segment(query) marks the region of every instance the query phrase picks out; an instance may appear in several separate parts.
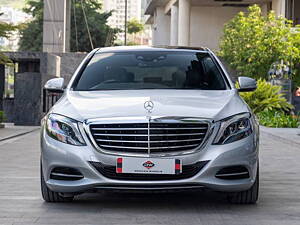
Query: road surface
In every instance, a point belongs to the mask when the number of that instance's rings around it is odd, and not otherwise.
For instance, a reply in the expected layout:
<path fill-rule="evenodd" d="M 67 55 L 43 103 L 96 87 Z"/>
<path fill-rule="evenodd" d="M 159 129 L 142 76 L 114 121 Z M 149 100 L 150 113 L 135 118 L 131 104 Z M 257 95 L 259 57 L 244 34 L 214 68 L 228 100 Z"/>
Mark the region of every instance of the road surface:
<path fill-rule="evenodd" d="M 71 203 L 46 203 L 41 199 L 39 180 L 39 130 L 35 132 L 7 141 L 0 142 L 0 225 L 16 224 L 20 225 L 37 224 L 86 225 L 91 224 L 116 225 L 138 225 L 142 224 L 153 225 L 163 224 L 182 225 L 285 225 L 300 225 L 300 147 L 297 143 L 262 132 L 261 137 L 260 157 L 261 163 L 261 185 L 259 203 L 255 205 L 232 205 L 227 203 L 225 198 L 222 194 L 208 192 L 139 194 L 135 193 L 115 193 L 85 194 L 78 197 Z"/>

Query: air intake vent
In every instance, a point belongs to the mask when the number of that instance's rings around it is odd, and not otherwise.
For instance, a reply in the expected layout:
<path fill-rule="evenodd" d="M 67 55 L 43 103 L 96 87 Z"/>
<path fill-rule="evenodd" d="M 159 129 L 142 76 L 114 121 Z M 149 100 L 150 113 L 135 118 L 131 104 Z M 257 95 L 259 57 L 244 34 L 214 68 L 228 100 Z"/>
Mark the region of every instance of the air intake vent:
<path fill-rule="evenodd" d="M 57 167 L 53 169 L 50 174 L 50 179 L 59 180 L 73 181 L 82 179 L 84 177 L 77 169 L 65 167 Z"/>
<path fill-rule="evenodd" d="M 226 167 L 217 172 L 216 177 L 220 179 L 232 180 L 239 179 L 246 179 L 250 177 L 248 169 L 243 166 L 232 166 L 230 167 Z"/>
<path fill-rule="evenodd" d="M 194 164 L 188 165 L 183 165 L 182 168 L 182 173 L 177 175 L 157 174 L 124 174 L 116 173 L 116 167 L 114 166 L 105 165 L 99 162 L 90 162 L 91 165 L 101 174 L 106 177 L 111 179 L 124 180 L 133 180 L 148 181 L 167 180 L 171 180 L 184 179 L 192 177 L 201 171 L 200 170 L 210 161 L 201 161 Z"/>

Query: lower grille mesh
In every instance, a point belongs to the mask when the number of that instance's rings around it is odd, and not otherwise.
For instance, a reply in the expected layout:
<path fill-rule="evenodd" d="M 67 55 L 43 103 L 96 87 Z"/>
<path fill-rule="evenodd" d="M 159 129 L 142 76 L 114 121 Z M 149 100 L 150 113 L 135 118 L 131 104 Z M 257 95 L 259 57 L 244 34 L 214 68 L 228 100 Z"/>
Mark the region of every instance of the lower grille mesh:
<path fill-rule="evenodd" d="M 182 173 L 177 175 L 159 174 L 125 174 L 116 173 L 116 167 L 114 166 L 105 165 L 99 162 L 90 162 L 91 165 L 100 173 L 104 176 L 111 179 L 124 180 L 133 180 L 150 181 L 165 180 L 169 180 L 186 179 L 194 176 L 201 171 L 201 169 L 210 161 L 201 161 L 194 164 L 188 165 L 183 165 L 182 168 Z"/>

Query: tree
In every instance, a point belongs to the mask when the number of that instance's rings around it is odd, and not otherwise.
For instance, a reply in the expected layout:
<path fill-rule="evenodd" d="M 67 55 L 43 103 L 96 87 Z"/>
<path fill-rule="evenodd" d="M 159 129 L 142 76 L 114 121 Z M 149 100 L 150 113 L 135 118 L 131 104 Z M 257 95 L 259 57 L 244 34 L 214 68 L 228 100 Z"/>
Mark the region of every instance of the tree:
<path fill-rule="evenodd" d="M 116 37 L 116 33 L 120 30 L 109 27 L 106 23 L 112 12 L 104 13 L 99 12 L 101 5 L 97 0 L 87 0 L 83 1 L 79 0 L 72 0 L 71 16 L 70 51 L 78 51 L 87 52 L 91 50 L 91 46 L 83 11 L 84 10 L 87 17 L 88 25 L 94 47 L 99 47 L 108 45 L 112 45 Z M 33 20 L 26 24 L 20 31 L 21 35 L 20 44 L 20 50 L 29 51 L 42 51 L 43 19 L 43 0 L 28 0 L 26 6 L 23 10 L 33 16 Z"/>
<path fill-rule="evenodd" d="M 42 51 L 43 29 L 43 2 L 42 0 L 36 1 L 32 0 L 28 0 L 26 3 L 26 7 L 22 9 L 24 12 L 29 14 L 32 15 L 33 19 L 29 22 L 24 24 L 23 25 L 20 30 L 20 35 L 21 35 L 19 43 L 19 50 L 24 51 Z"/>
<path fill-rule="evenodd" d="M 0 22 L 0 37 L 3 38 L 9 38 L 11 36 L 12 32 L 16 30 L 18 27 L 14 25 L 3 22 Z M 0 64 L 6 64 L 10 62 L 9 58 L 4 55 L 4 54 L 0 52 Z M 4 14 L 2 13 L 0 13 L 0 16 Z"/>
<path fill-rule="evenodd" d="M 144 25 L 137 20 L 137 19 L 134 18 L 132 19 L 131 20 L 127 22 L 127 30 L 130 35 L 131 35 L 130 39 L 131 40 L 127 42 L 127 45 L 137 45 L 140 43 L 136 43 L 135 36 L 138 33 L 144 30 Z"/>
<path fill-rule="evenodd" d="M 144 30 L 144 25 L 140 23 L 137 19 L 133 18 L 135 19 L 130 19 L 132 20 L 128 21 L 127 25 L 127 29 L 129 34 L 135 34 L 140 32 Z"/>
<path fill-rule="evenodd" d="M 273 11 L 266 16 L 262 15 L 260 7 L 256 5 L 248 7 L 248 13 L 241 12 L 225 25 L 224 31 L 224 35 L 221 40 L 220 45 L 220 50 L 219 55 L 225 59 L 233 69 L 235 69 L 241 75 L 257 78 L 266 78 L 271 65 L 275 62 L 279 62 L 283 61 L 287 65 L 294 68 L 299 64 L 300 54 L 300 32 L 293 32 L 292 22 L 282 17 L 276 17 Z"/>

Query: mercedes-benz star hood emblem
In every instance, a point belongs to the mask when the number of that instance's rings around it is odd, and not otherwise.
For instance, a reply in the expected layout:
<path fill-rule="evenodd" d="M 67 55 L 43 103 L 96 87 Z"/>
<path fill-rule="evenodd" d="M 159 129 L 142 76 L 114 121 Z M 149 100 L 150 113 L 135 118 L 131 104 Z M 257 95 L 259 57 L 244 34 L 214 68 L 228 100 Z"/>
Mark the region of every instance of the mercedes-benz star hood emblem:
<path fill-rule="evenodd" d="M 144 108 L 149 112 L 147 113 L 151 113 L 154 107 L 154 103 L 151 101 L 146 101 L 144 104 Z"/>

